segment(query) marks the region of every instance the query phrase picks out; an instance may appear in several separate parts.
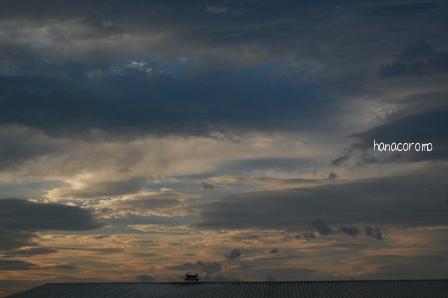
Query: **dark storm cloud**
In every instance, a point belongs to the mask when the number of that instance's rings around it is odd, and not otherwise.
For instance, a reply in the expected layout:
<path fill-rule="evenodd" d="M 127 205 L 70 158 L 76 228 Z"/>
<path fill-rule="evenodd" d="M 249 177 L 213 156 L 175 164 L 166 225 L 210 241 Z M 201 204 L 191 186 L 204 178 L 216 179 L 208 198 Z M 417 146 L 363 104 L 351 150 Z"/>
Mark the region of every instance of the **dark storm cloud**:
<path fill-rule="evenodd" d="M 384 124 L 370 129 L 355 136 L 361 139 L 364 145 L 368 142 L 371 144 L 373 139 L 390 143 L 394 141 L 399 142 L 415 141 L 416 142 L 432 142 L 434 145 L 434 153 L 437 154 L 439 152 L 446 154 L 448 139 L 448 133 L 442 128 L 448 126 L 448 106 L 443 106 L 431 110 L 405 117 L 396 119 L 392 119 Z"/>
<path fill-rule="evenodd" d="M 32 240 L 34 232 L 43 231 L 84 231 L 99 228 L 101 225 L 93 216 L 89 211 L 78 207 L 55 204 L 44 204 L 18 199 L 0 199 L 0 249 L 5 250 L 17 248 L 23 246 L 34 245 Z"/>
<path fill-rule="evenodd" d="M 285 62 L 285 73 L 292 65 L 297 71 L 292 78 L 319 79 L 331 84 L 338 82 L 344 86 L 339 92 L 356 89 L 366 76 L 367 71 L 371 71 L 388 62 L 402 47 L 402 43 L 424 37 L 442 44 L 446 43 L 441 29 L 445 24 L 447 7 L 442 1 L 420 3 L 412 1 L 391 4 L 385 3 L 360 3 L 356 1 L 315 1 L 311 2 L 295 1 L 266 1 L 260 2 L 230 1 L 194 4 L 183 1 L 170 1 L 169 5 L 155 1 L 75 1 L 46 1 L 31 4 L 27 1 L 1 1 L 1 38 L 0 48 L 11 65 L 4 64 L 4 68 L 28 70 L 33 67 L 29 62 L 31 58 L 43 65 L 50 64 L 52 60 L 87 61 L 94 66 L 114 64 L 118 61 L 133 59 L 150 54 L 169 59 L 184 57 L 202 71 L 207 68 L 219 69 L 244 65 L 263 64 L 281 61 Z M 33 29 L 42 29 L 33 34 Z"/>
<path fill-rule="evenodd" d="M 101 226 L 89 211 L 78 207 L 55 204 L 42 204 L 20 199 L 0 199 L 0 225 L 3 229 L 12 230 L 55 230 L 78 231 L 89 230 L 97 228 Z"/>
<path fill-rule="evenodd" d="M 402 41 L 422 35 L 438 42 L 437 48 L 446 43 L 438 30 L 444 25 L 445 7 L 438 2 L 429 4 L 404 3 L 402 9 L 382 4 L 361 5 L 354 1 L 342 1 L 337 4 L 326 1 L 308 3 L 293 1 L 250 3 L 234 1 L 194 4 L 178 1 L 168 4 L 155 2 L 65 1 L 59 2 L 47 1 L 31 4 L 25 1 L 1 1 L 0 51 L 6 59 L 0 67 L 4 75 L 0 80 L 2 109 L 0 115 L 0 124 L 14 123 L 63 134 L 81 132 L 94 128 L 123 133 L 132 130 L 161 134 L 205 134 L 213 130 L 331 130 L 337 128 L 338 107 L 344 100 L 336 94 L 355 92 L 381 65 L 387 64 L 402 48 Z M 434 66 L 443 53 L 433 45 Z M 251 76 L 246 73 L 248 68 L 261 76 Z M 411 11 L 421 9 L 417 16 Z M 405 21 L 406 31 L 399 23 Z M 303 82 L 313 82 L 312 87 Z M 376 19 L 381 14 L 381 23 Z"/>
<path fill-rule="evenodd" d="M 0 168 L 4 169 L 9 168 L 13 168 L 30 159 L 37 158 L 47 154 L 50 154 L 62 148 L 57 142 L 50 142 L 44 138 L 36 134 L 34 130 L 21 128 L 13 126 L 0 126 Z M 5 113 L 4 107 L 0 113 L 1 114 Z M 1 96 L 0 94 L 0 103 L 2 103 Z"/>
<path fill-rule="evenodd" d="M 382 66 L 380 70 L 380 74 L 386 77 L 412 76 L 425 75 L 430 75 L 440 73 L 448 73 L 448 51 L 435 49 L 432 45 L 425 41 L 420 41 L 405 48 L 397 58 L 396 62 Z"/>
<path fill-rule="evenodd" d="M 96 129 L 104 130 L 116 134 L 134 132 L 145 132 L 155 134 L 206 134 L 214 130 L 315 130 L 332 128 L 327 122 L 317 126 L 314 121 L 315 117 L 328 117 L 331 123 L 330 110 L 336 104 L 327 93 L 314 86 L 289 83 L 284 79 L 270 80 L 259 75 L 230 74 L 183 80 L 171 79 L 150 79 L 113 75 L 107 78 L 81 83 L 68 82 L 53 78 L 39 76 L 29 77 L 0 77 L 1 94 L 0 99 L 5 108 L 0 111 L 0 124 L 28 126 L 40 129 L 53 134 L 74 134 Z M 36 147 L 33 152 L 40 153 Z"/>
<path fill-rule="evenodd" d="M 418 114 L 423 112 L 432 110 L 436 108 L 443 108 L 446 104 L 446 98 L 448 97 L 448 93 L 443 87 L 437 90 L 424 91 L 413 93 L 408 96 L 396 99 L 391 101 L 391 103 L 401 106 L 400 112 L 395 113 L 385 120 L 389 120 L 394 119 L 391 117 L 401 118 Z M 409 84 L 412 84 L 412 80 L 419 80 L 420 78 L 411 78 Z M 421 78 L 424 80 L 431 81 L 431 77 Z M 446 81 L 442 76 L 441 81 Z"/>
<path fill-rule="evenodd" d="M 0 227 L 0 250 L 9 250 L 14 249 L 20 247 L 33 245 L 37 244 L 33 241 L 33 233 L 29 231 L 23 231 L 11 230 L 13 231 L 4 230 Z"/>
<path fill-rule="evenodd" d="M 426 224 L 431 225 L 446 224 L 448 212 L 445 202 L 447 194 L 445 185 L 446 175 L 446 167 L 441 168 L 412 173 L 406 176 L 394 176 L 364 180 L 346 183 L 334 184 L 310 188 L 275 191 L 264 191 L 232 195 L 210 204 L 206 205 L 202 211 L 202 221 L 201 226 L 212 228 L 285 228 L 290 229 L 305 228 L 316 219 L 320 219 L 326 223 L 312 226 L 327 235 L 330 230 L 327 225 L 343 225 L 364 224 L 385 225 L 389 224 L 404 225 L 419 225 Z M 379 233 L 368 230 L 369 235 L 378 238 Z"/>
<path fill-rule="evenodd" d="M 351 136 L 358 140 L 345 150 L 347 150 L 345 154 L 333 160 L 333 165 L 339 165 L 348 162 L 352 159 L 362 164 L 368 163 L 398 161 L 440 160 L 446 160 L 448 157 L 448 131 L 443 127 L 448 127 L 448 106 L 443 106 L 407 116 L 399 117 L 399 115 L 392 117 L 383 124 L 372 128 L 364 132 Z M 374 139 L 377 143 L 381 142 L 389 144 L 401 142 L 403 143 L 408 142 L 432 143 L 434 149 L 430 152 L 415 152 L 411 151 L 407 152 L 373 152 L 373 145 Z"/>

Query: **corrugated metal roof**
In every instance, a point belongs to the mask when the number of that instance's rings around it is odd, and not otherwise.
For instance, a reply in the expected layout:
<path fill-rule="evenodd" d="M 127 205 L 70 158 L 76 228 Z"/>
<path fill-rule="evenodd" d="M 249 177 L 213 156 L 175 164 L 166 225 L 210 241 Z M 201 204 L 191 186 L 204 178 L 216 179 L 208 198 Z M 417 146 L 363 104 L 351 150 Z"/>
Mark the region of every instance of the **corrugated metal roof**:
<path fill-rule="evenodd" d="M 448 297 L 448 280 L 371 280 L 367 281 L 355 280 L 348 281 L 290 281 L 244 282 L 221 282 L 175 283 L 81 283 L 47 284 L 10 296 L 20 298 L 38 298 L 42 297 L 49 298 L 111 297 L 174 298 L 211 298 L 215 297 L 224 298 L 266 298 L 270 297 L 281 298 L 287 298 L 298 297 L 302 298 L 317 297 L 321 298 L 332 297 L 348 298 L 352 297 L 373 298 L 386 297 L 395 298 L 393 297 L 443 298 Z"/>

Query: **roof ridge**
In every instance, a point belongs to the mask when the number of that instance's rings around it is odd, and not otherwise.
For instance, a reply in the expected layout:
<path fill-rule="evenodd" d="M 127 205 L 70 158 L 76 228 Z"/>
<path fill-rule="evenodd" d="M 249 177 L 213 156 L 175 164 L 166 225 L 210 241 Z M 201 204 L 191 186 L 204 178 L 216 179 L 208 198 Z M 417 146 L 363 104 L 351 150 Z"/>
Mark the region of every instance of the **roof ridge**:
<path fill-rule="evenodd" d="M 349 280 L 293 280 L 271 281 L 256 280 L 254 281 L 201 281 L 193 283 L 188 283 L 181 281 L 163 281 L 145 282 L 123 281 L 114 281 L 82 282 L 62 282 L 46 283 L 42 285 L 80 285 L 87 284 L 85 285 L 106 284 L 207 284 L 214 283 L 212 284 L 235 283 L 349 283 L 353 282 L 357 283 L 362 282 L 373 282 L 371 283 L 380 282 L 413 282 L 417 281 L 421 282 L 428 281 L 434 282 L 435 281 L 442 281 L 446 282 L 448 279 L 353 279 Z"/>

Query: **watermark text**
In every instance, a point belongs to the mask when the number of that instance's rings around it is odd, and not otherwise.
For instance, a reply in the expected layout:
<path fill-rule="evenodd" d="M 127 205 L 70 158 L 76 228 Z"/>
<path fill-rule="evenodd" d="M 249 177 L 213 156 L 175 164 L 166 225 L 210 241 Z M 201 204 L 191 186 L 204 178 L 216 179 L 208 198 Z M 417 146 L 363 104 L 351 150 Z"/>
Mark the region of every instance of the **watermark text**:
<path fill-rule="evenodd" d="M 383 152 L 383 151 L 390 152 L 406 152 L 410 151 L 421 152 L 431 152 L 433 149 L 433 145 L 431 142 L 427 143 L 413 142 L 394 142 L 390 143 L 378 142 L 375 139 L 373 143 L 374 151 L 378 151 Z"/>

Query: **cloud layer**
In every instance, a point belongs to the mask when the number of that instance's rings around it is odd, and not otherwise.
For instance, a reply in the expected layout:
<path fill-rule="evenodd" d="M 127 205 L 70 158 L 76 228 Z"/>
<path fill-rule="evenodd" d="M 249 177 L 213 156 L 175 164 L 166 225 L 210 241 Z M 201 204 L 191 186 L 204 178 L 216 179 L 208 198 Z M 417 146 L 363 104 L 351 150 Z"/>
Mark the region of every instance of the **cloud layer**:
<path fill-rule="evenodd" d="M 187 270 L 199 271 L 204 280 L 274 280 L 356 278 L 438 278 L 447 276 L 446 239 L 447 222 L 446 161 L 447 153 L 448 39 L 446 35 L 448 7 L 444 1 L 312 1 L 206 1 L 202 3 L 146 1 L 0 1 L 0 283 L 15 289 L 51 281 L 179 280 Z M 433 142 L 433 152 L 372 153 L 373 139 L 382 142 Z"/>
<path fill-rule="evenodd" d="M 41 231 L 85 231 L 95 229 L 102 226 L 89 211 L 77 207 L 54 204 L 42 204 L 20 199 L 0 199 L 0 207 L 1 211 L 0 224 L 1 227 L 0 232 L 1 242 L 0 249 L 11 249 L 27 245 L 32 245 L 33 233 Z"/>
<path fill-rule="evenodd" d="M 332 232 L 321 220 L 331 224 L 348 224 L 363 223 L 367 224 L 418 225 L 445 225 L 448 211 L 445 200 L 446 194 L 444 183 L 446 176 L 446 170 L 443 166 L 436 171 L 430 171 L 402 176 L 394 176 L 320 186 L 319 187 L 273 191 L 251 192 L 229 196 L 204 208 L 202 215 L 202 225 L 217 228 L 254 228 L 258 227 L 296 229 L 310 224 L 321 234 L 328 234 Z"/>

